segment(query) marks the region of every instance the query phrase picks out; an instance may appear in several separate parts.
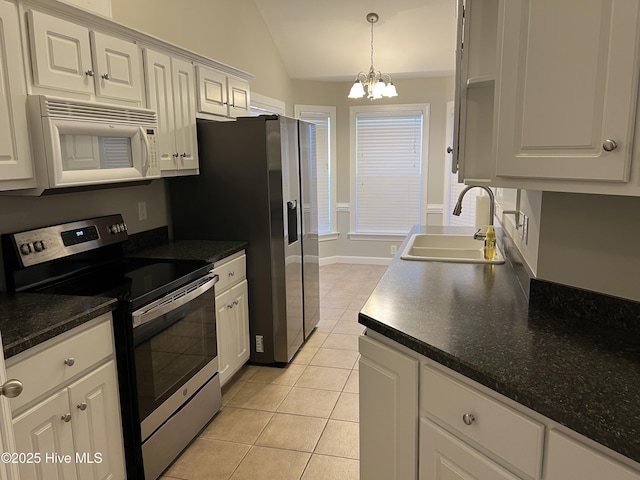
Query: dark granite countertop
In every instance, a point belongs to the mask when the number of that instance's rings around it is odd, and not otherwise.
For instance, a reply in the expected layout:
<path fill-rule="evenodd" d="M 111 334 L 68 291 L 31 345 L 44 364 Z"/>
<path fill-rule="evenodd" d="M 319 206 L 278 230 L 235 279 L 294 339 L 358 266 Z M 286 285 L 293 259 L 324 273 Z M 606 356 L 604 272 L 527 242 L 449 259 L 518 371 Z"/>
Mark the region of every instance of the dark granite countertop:
<path fill-rule="evenodd" d="M 175 240 L 151 247 L 138 250 L 127 255 L 129 256 L 155 258 L 165 258 L 191 260 L 205 260 L 214 263 L 246 248 L 249 243 L 242 241 L 225 241 L 203 240 Z"/>
<path fill-rule="evenodd" d="M 112 310 L 116 308 L 116 300 L 111 298 L 91 297 L 29 293 L 20 293 L 13 295 L 0 293 L 0 331 L 2 338 L 5 359 L 13 356 Z"/>
<path fill-rule="evenodd" d="M 579 433 L 640 463 L 640 336 L 565 313 L 552 312 L 535 306 L 545 302 L 529 303 L 510 263 L 494 265 L 408 261 L 400 260 L 400 252 L 394 259 L 359 315 L 359 322 L 372 330 L 380 333 Z M 416 227 L 413 232 L 426 231 L 426 227 Z"/>

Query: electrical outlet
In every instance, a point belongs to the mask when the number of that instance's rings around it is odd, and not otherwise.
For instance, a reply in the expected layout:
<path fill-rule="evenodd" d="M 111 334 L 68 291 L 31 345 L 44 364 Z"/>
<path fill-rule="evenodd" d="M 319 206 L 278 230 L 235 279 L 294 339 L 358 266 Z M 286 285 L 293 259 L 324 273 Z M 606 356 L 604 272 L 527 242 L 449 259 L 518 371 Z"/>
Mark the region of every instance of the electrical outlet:
<path fill-rule="evenodd" d="M 394 255 L 397 253 L 397 245 L 391 245 L 390 248 L 390 252 L 393 256 Z"/>
<path fill-rule="evenodd" d="M 263 336 L 261 335 L 256 335 L 256 352 L 260 353 L 264 352 L 264 347 Z"/>
<path fill-rule="evenodd" d="M 140 221 L 143 221 L 147 219 L 147 207 L 146 202 L 142 201 L 144 202 L 138 202 L 138 216 Z"/>

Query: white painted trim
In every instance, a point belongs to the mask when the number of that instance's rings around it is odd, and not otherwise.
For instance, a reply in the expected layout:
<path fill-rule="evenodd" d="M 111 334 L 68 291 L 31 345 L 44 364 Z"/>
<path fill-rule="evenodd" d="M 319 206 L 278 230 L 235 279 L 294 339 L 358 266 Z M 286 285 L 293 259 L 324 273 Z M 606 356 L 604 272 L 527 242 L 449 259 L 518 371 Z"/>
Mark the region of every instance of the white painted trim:
<path fill-rule="evenodd" d="M 372 234 L 351 232 L 348 235 L 349 240 L 364 241 L 381 241 L 394 242 L 403 241 L 407 238 L 407 234 Z"/>
<path fill-rule="evenodd" d="M 274 98 L 263 95 L 253 92 L 251 92 L 251 97 L 250 102 L 252 106 L 272 112 L 276 112 L 280 114 L 285 115 L 286 110 L 286 106 L 285 102 Z"/>
<path fill-rule="evenodd" d="M 336 211 L 339 212 L 346 212 L 346 213 L 350 212 L 350 203 L 337 203 L 336 206 Z"/>
<path fill-rule="evenodd" d="M 338 232 L 329 232 L 331 233 L 321 234 L 318 237 L 318 241 L 320 242 L 337 240 L 339 237 L 340 233 Z"/>
<path fill-rule="evenodd" d="M 351 264 L 359 264 L 382 265 L 389 265 L 392 259 L 393 258 L 375 257 L 368 257 L 346 256 L 332 256 L 330 257 L 326 257 L 320 258 L 319 266 L 334 264 L 338 263 Z"/>
<path fill-rule="evenodd" d="M 426 213 L 429 214 L 443 214 L 444 212 L 444 205 L 442 204 L 428 204 L 427 206 Z"/>

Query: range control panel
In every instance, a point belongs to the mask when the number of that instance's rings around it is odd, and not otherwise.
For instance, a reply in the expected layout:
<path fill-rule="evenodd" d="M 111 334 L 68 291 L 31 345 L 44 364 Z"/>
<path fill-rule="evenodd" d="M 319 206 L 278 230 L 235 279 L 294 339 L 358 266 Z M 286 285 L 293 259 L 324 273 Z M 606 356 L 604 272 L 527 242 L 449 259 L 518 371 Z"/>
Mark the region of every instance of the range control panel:
<path fill-rule="evenodd" d="M 95 218 L 21 232 L 3 235 L 3 245 L 6 251 L 8 241 L 17 253 L 22 268 L 53 260 L 78 253 L 91 250 L 114 243 L 125 242 L 128 238 L 127 228 L 120 214 Z"/>

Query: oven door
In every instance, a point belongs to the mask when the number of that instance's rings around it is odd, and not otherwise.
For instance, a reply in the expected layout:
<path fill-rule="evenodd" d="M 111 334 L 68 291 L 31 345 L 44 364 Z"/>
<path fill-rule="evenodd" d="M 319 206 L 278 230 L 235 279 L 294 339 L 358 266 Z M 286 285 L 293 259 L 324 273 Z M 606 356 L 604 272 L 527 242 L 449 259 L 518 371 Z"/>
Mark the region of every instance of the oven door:
<path fill-rule="evenodd" d="M 135 353 L 136 385 L 143 442 L 218 372 L 214 285 L 218 279 L 217 275 L 210 275 L 177 290 L 133 313 L 134 328 L 133 333 Z"/>

